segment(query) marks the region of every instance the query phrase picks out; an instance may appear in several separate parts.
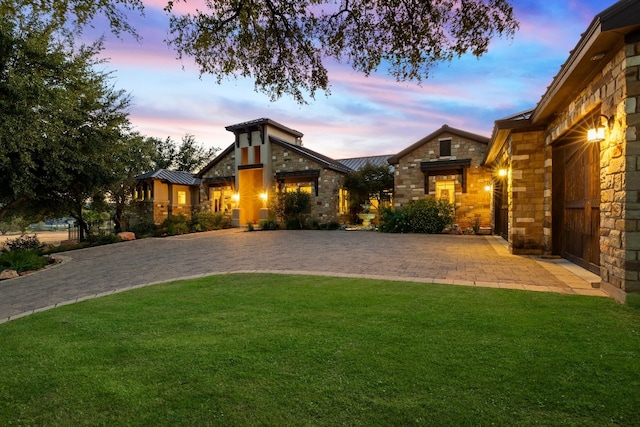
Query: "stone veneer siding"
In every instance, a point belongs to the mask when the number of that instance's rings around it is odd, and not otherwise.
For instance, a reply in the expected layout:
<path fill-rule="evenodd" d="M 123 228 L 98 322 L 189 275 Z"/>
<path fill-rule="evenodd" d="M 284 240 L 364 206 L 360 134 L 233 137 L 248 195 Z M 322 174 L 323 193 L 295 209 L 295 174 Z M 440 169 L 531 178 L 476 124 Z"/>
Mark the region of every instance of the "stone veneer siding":
<path fill-rule="evenodd" d="M 181 185 L 168 185 L 157 180 L 153 180 L 153 195 L 151 200 L 145 200 L 135 201 L 132 207 L 132 212 L 131 223 L 132 225 L 145 221 L 152 221 L 156 224 L 161 224 L 170 216 L 184 215 L 187 219 L 191 219 L 193 208 L 198 208 L 197 204 L 194 207 L 191 203 L 197 192 L 192 187 Z M 186 191 L 189 204 L 177 205 L 177 191 Z M 173 206 L 170 201 L 168 192 L 171 187 L 172 190 L 174 202 Z"/>
<path fill-rule="evenodd" d="M 274 174 L 280 172 L 291 172 L 309 170 L 321 170 L 318 182 L 318 197 L 313 193 L 311 199 L 311 219 L 316 220 L 321 223 L 327 223 L 333 221 L 344 222 L 345 218 L 339 212 L 339 189 L 343 186 L 344 174 L 340 172 L 327 168 L 305 156 L 276 144 L 272 144 L 272 162 Z M 277 184 L 274 179 L 271 188 L 271 192 L 275 194 L 277 190 Z M 301 184 L 315 186 L 315 181 L 306 183 L 301 181 Z"/>
<path fill-rule="evenodd" d="M 222 159 L 212 168 L 205 173 L 202 178 L 203 182 L 208 178 L 222 177 L 235 176 L 235 150 L 232 150 L 229 154 Z M 210 186 L 204 183 L 200 185 L 200 197 L 201 203 L 199 209 L 202 211 L 207 211 L 211 209 L 210 192 L 209 190 Z"/>
<path fill-rule="evenodd" d="M 609 130 L 604 141 L 600 142 L 600 172 L 601 192 L 600 215 L 600 268 L 603 287 L 617 299 L 624 299 L 624 292 L 640 291 L 640 142 L 638 138 L 638 127 L 640 123 L 640 43 L 629 43 L 623 47 L 581 91 L 548 127 L 546 138 L 546 163 L 550 162 L 551 145 L 566 131 L 574 126 L 584 117 L 599 108 L 601 113 L 609 117 L 614 116 L 613 126 Z M 548 177 L 545 192 L 545 206 L 548 213 L 552 202 L 551 181 Z M 551 234 L 550 225 L 545 223 L 545 236 Z"/>
<path fill-rule="evenodd" d="M 451 160 L 460 159 L 471 159 L 471 165 L 467 172 L 467 184 L 466 193 L 462 193 L 461 176 L 446 177 L 456 181 L 455 196 L 456 221 L 460 229 L 467 229 L 473 227 L 477 215 L 481 226 L 488 226 L 492 225 L 491 206 L 491 192 L 486 191 L 485 187 L 492 184 L 490 171 L 482 167 L 481 163 L 487 148 L 486 144 L 466 139 L 454 134 L 445 133 L 441 134 L 400 158 L 395 166 L 394 191 L 394 206 L 399 209 L 413 201 L 431 196 L 425 193 L 425 176 L 421 169 L 421 162 L 438 161 L 440 147 L 438 142 L 442 139 L 451 138 L 451 156 L 447 158 Z M 435 185 L 431 180 L 430 186 L 433 193 Z"/>
<path fill-rule="evenodd" d="M 508 239 L 513 254 L 542 254 L 544 245 L 544 229 L 545 217 L 544 202 L 545 180 L 545 153 L 542 149 L 544 142 L 544 133 L 540 131 L 534 132 L 516 132 L 512 133 L 507 145 L 508 157 L 510 161 L 507 179 L 509 211 L 508 225 Z"/>

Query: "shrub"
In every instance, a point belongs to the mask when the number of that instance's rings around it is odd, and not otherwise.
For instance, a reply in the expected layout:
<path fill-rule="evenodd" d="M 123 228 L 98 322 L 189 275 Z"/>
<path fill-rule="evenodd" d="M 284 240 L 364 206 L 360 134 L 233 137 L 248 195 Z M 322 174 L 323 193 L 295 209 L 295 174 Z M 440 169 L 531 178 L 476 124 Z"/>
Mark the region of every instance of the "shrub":
<path fill-rule="evenodd" d="M 337 221 L 333 221 L 326 223 L 321 223 L 317 220 L 314 220 L 312 225 L 313 229 L 320 230 L 336 230 L 340 228 L 342 226 Z"/>
<path fill-rule="evenodd" d="M 332 221 L 327 224 L 327 230 L 336 230 L 340 229 L 341 225 L 339 222 L 335 221 Z"/>
<path fill-rule="evenodd" d="M 162 234 L 172 235 L 176 235 L 189 233 L 190 230 L 187 218 L 183 215 L 175 215 L 167 218 L 162 224 L 160 228 Z"/>
<path fill-rule="evenodd" d="M 97 235 L 95 239 L 95 244 L 98 245 L 103 245 L 115 243 L 120 242 L 121 240 L 119 236 L 115 234 L 109 233 L 102 233 L 98 235 Z"/>
<path fill-rule="evenodd" d="M 153 235 L 157 232 L 157 228 L 156 224 L 151 221 L 143 221 L 134 225 L 128 226 L 129 230 L 135 234 L 137 238 L 148 237 Z"/>
<path fill-rule="evenodd" d="M 381 216 L 382 224 L 379 229 L 384 232 L 401 233 L 407 232 L 418 233 L 426 233 L 433 234 L 442 232 L 447 226 L 451 225 L 455 217 L 454 212 L 453 205 L 446 200 L 438 200 L 431 198 L 411 202 L 401 211 L 397 211 L 389 209 L 384 209 Z"/>
<path fill-rule="evenodd" d="M 191 230 L 196 232 L 218 230 L 230 226 L 230 219 L 222 213 L 214 213 L 204 211 L 206 212 L 199 212 L 194 215 L 191 221 Z"/>
<path fill-rule="evenodd" d="M 35 235 L 31 236 L 25 235 L 15 238 L 17 239 L 10 239 L 5 242 L 5 245 L 9 251 L 36 251 L 42 249 L 43 245 Z"/>
<path fill-rule="evenodd" d="M 390 208 L 384 208 L 381 213 L 379 227 L 380 232 L 397 233 L 407 233 L 411 231 L 409 227 L 408 216 L 406 212 L 402 210 L 397 210 Z"/>
<path fill-rule="evenodd" d="M 48 264 L 48 260 L 45 257 L 41 256 L 38 250 L 13 250 L 0 253 L 0 270 L 5 269 L 9 269 L 17 271 L 18 273 L 26 271 L 38 270 L 44 267 Z"/>
<path fill-rule="evenodd" d="M 268 219 L 266 220 L 262 220 L 260 223 L 260 228 L 263 230 L 277 230 L 278 228 L 278 223 L 276 219 Z"/>
<path fill-rule="evenodd" d="M 311 212 L 311 195 L 299 189 L 295 192 L 279 193 L 276 200 L 276 216 L 285 224 L 285 228 L 289 230 L 294 229 L 301 229 L 303 228 L 306 216 Z"/>

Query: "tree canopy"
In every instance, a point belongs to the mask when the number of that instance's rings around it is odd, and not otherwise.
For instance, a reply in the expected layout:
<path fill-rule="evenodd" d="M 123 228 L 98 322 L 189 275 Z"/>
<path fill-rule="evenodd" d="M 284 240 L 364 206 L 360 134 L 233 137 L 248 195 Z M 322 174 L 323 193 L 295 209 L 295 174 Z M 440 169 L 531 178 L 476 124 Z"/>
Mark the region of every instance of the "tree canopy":
<path fill-rule="evenodd" d="M 193 57 L 202 72 L 216 76 L 218 80 L 230 76 L 254 77 L 256 88 L 276 99 L 287 93 L 303 103 L 306 93 L 313 97 L 318 89 L 327 90 L 329 79 L 325 63 L 329 58 L 347 62 L 358 72 L 368 75 L 382 67 L 399 81 L 415 80 L 419 82 L 428 77 L 433 65 L 470 53 L 478 57 L 487 52 L 490 40 L 495 36 L 513 36 L 518 26 L 508 0 L 218 0 L 206 2 L 206 9 L 189 14 L 171 16 L 170 41 L 179 54 Z M 166 9 L 172 13 L 174 1 L 170 1 Z"/>
<path fill-rule="evenodd" d="M 190 13 L 181 13 L 183 4 L 190 6 L 189 0 L 168 0 L 165 9 L 170 16 L 168 43 L 176 49 L 178 57 L 192 57 L 202 74 L 212 74 L 219 82 L 227 78 L 247 77 L 254 79 L 256 90 L 267 94 L 274 100 L 288 94 L 302 104 L 319 90 L 329 91 L 328 62 L 334 60 L 347 62 L 358 72 L 367 75 L 380 69 L 400 81 L 421 81 L 428 78 L 434 65 L 454 59 L 468 53 L 479 57 L 488 51 L 490 41 L 495 37 L 514 35 L 518 25 L 509 0 L 216 0 L 204 2 L 203 8 Z M 144 12 L 143 0 L 0 0 L 0 14 L 23 21 L 37 16 L 52 27 L 71 28 L 78 31 L 98 16 L 105 16 L 116 34 L 127 32 L 138 36 L 128 21 L 128 12 Z"/>
<path fill-rule="evenodd" d="M 346 175 L 344 181 L 344 187 L 349 191 L 350 209 L 354 212 L 358 211 L 361 204 L 368 204 L 371 200 L 375 200 L 377 209 L 381 208 L 381 202 L 387 201 L 388 195 L 392 192 L 394 185 L 394 175 L 389 166 L 383 165 L 375 165 L 368 163 L 359 169 Z"/>
<path fill-rule="evenodd" d="M 178 145 L 170 136 L 163 140 L 158 138 L 152 137 L 148 138 L 155 150 L 151 160 L 153 165 L 156 169 L 163 169 L 178 170 L 188 172 L 197 172 L 214 158 L 219 148 L 206 148 L 202 144 L 198 143 L 193 135 L 186 134 Z"/>
<path fill-rule="evenodd" d="M 89 198 L 99 193 L 118 178 L 117 158 L 113 154 L 129 124 L 127 117 L 129 98 L 124 92 L 111 87 L 108 74 L 95 71 L 94 57 L 101 47 L 97 44 L 72 50 L 52 37 L 51 29 L 44 26 L 31 26 L 26 32 L 5 19 L 0 19 L 0 144 L 0 219 L 12 209 L 28 204 L 60 212 L 64 211 L 81 220 L 82 204 Z"/>

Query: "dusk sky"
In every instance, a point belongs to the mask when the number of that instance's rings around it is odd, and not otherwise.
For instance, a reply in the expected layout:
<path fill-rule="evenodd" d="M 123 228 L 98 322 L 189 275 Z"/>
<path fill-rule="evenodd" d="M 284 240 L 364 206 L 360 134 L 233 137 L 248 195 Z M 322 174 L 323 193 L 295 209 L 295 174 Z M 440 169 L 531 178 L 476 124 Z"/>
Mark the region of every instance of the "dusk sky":
<path fill-rule="evenodd" d="M 494 39 L 487 54 L 478 59 L 470 56 L 440 65 L 421 86 L 413 82 L 398 83 L 382 69 L 369 77 L 356 74 L 347 64 L 327 63 L 331 95 L 320 92 L 306 105 L 299 105 L 289 96 L 272 103 L 266 95 L 254 91 L 253 81 L 231 78 L 217 85 L 214 78 L 206 75 L 201 77 L 191 58 L 176 59 L 176 54 L 164 41 L 168 36 L 168 17 L 162 9 L 167 2 L 161 0 L 145 1 L 145 16 L 130 19 L 143 38 L 139 43 L 125 34 L 120 40 L 104 29 L 107 45 L 102 55 L 110 60 L 105 68 L 113 72 L 113 85 L 132 94 L 130 120 L 140 134 L 162 138 L 169 136 L 178 141 L 186 134 L 194 135 L 195 139 L 206 146 L 225 148 L 233 141 L 233 135 L 224 129 L 228 125 L 265 117 L 302 132 L 304 146 L 336 159 L 396 153 L 445 124 L 489 137 L 495 120 L 529 109 L 535 106 L 595 15 L 613 4 L 615 0 L 511 1 L 521 27 L 513 39 Z M 201 0 L 187 5 L 201 5 Z"/>

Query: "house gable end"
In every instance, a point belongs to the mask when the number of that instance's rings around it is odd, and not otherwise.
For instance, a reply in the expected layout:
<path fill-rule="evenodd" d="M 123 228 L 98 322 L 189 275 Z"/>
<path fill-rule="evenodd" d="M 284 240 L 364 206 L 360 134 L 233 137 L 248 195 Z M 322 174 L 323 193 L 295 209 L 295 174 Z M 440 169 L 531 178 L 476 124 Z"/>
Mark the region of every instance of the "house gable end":
<path fill-rule="evenodd" d="M 230 155 L 235 153 L 235 144 L 232 144 L 225 149 L 200 171 L 195 175 L 200 178 L 201 178 L 217 165 L 224 160 Z"/>
<path fill-rule="evenodd" d="M 399 163 L 400 159 L 411 153 L 426 144 L 435 140 L 448 136 L 456 136 L 485 145 L 489 144 L 489 138 L 462 130 L 450 127 L 446 124 L 434 132 L 424 137 L 416 142 L 388 159 L 389 164 L 394 165 Z"/>

